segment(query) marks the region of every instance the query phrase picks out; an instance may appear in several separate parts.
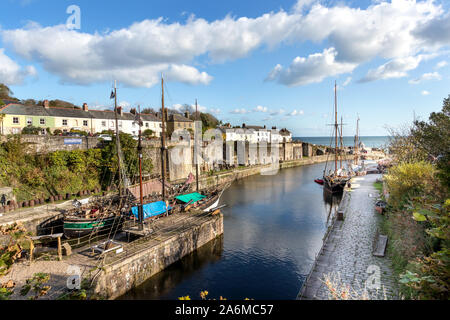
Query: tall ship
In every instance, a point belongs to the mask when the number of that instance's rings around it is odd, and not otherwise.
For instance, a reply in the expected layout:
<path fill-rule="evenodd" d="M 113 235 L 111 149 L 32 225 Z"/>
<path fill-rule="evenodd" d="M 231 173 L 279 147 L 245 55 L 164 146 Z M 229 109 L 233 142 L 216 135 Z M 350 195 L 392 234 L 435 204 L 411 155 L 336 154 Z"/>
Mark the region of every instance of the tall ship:
<path fill-rule="evenodd" d="M 338 193 L 343 192 L 344 189 L 351 177 L 350 173 L 343 165 L 343 157 L 342 128 L 343 124 L 341 119 L 341 126 L 339 126 L 338 121 L 337 91 L 337 85 L 335 81 L 335 99 L 334 108 L 335 120 L 333 133 L 330 144 L 330 148 L 334 149 L 334 169 L 329 168 L 329 163 L 328 158 L 326 163 L 323 175 L 323 181 L 324 189 L 332 193 Z M 334 148 L 333 147 L 333 141 L 334 143 Z"/>
<path fill-rule="evenodd" d="M 143 231 L 146 223 L 153 219 L 166 216 L 170 214 L 192 210 L 200 210 L 204 212 L 217 212 L 220 198 L 227 186 L 220 185 L 200 191 L 198 185 L 198 167 L 196 171 L 197 192 L 187 193 L 194 178 L 191 173 L 183 185 L 170 185 L 166 180 L 166 170 L 167 148 L 165 142 L 165 133 L 164 80 L 161 76 L 162 96 L 161 171 L 161 181 L 147 181 L 144 188 L 142 173 L 143 148 L 141 142 L 141 128 L 142 124 L 139 106 L 135 121 L 139 126 L 139 133 L 137 151 L 139 162 L 139 184 L 135 186 L 129 185 L 126 171 L 121 163 L 123 157 L 121 153 L 117 114 L 117 90 L 115 85 L 110 97 L 115 99 L 116 131 L 116 150 L 118 158 L 117 168 L 118 180 L 118 192 L 105 197 L 81 200 L 75 200 L 73 204 L 74 208 L 65 212 L 63 218 L 64 234 L 66 238 L 71 239 L 87 238 L 92 239 L 102 236 L 113 237 L 117 233 L 132 225 Z M 158 185 L 161 191 L 159 195 L 155 193 L 151 185 Z"/>

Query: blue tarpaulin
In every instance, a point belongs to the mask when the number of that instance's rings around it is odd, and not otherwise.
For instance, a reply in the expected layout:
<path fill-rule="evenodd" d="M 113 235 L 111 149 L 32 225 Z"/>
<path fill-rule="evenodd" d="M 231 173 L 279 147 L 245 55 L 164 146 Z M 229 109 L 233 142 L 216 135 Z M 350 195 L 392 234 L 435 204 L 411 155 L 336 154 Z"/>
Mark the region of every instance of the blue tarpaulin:
<path fill-rule="evenodd" d="M 161 201 L 150 203 L 143 205 L 143 208 L 144 220 L 148 218 L 154 217 L 162 214 L 166 213 L 166 206 L 165 202 Z M 132 207 L 131 211 L 134 216 L 138 219 L 139 219 L 138 212 L 138 207 Z M 169 205 L 168 210 L 172 209 Z"/>

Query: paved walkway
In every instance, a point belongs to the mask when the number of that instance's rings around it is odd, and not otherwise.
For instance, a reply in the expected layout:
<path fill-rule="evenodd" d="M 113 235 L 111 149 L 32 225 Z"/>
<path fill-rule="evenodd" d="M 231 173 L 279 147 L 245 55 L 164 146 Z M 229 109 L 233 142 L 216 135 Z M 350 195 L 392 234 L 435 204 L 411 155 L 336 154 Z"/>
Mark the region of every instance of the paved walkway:
<path fill-rule="evenodd" d="M 372 254 L 374 241 L 381 217 L 374 209 L 374 204 L 378 196 L 378 192 L 374 186 L 374 181 L 382 176 L 378 174 L 371 174 L 365 176 L 353 178 L 351 182 L 352 190 L 346 195 L 346 199 L 341 203 L 340 210 L 344 210 L 344 221 L 336 221 L 315 264 L 308 280 L 299 295 L 298 299 L 315 299 L 324 300 L 331 299 L 328 289 L 323 281 L 325 273 L 336 278 L 339 277 L 342 284 L 349 285 L 356 291 L 361 292 L 366 288 L 370 299 L 395 299 L 397 290 L 389 257 L 374 257 Z M 379 286 L 379 291 L 373 288 Z M 378 286 L 375 278 L 379 279 Z"/>

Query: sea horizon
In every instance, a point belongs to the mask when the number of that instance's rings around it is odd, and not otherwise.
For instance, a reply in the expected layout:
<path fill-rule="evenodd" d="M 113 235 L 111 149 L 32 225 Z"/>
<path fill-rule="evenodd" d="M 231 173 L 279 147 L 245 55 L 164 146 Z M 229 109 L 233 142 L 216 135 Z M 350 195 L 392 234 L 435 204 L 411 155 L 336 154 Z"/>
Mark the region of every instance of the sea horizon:
<path fill-rule="evenodd" d="M 389 141 L 389 136 L 360 136 L 359 139 L 366 147 L 375 148 L 381 148 L 386 147 Z M 332 138 L 328 136 L 318 136 L 312 137 L 293 137 L 293 140 L 298 140 L 309 143 L 319 145 L 330 145 L 330 144 Z M 344 146 L 354 146 L 354 136 L 344 136 L 343 139 Z"/>

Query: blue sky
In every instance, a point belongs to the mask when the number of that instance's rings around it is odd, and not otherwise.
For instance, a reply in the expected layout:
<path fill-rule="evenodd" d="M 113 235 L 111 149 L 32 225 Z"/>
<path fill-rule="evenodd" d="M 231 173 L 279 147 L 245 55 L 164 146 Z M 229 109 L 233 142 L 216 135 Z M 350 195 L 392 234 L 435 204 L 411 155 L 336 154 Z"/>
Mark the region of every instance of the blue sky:
<path fill-rule="evenodd" d="M 166 105 L 176 107 L 184 103 L 193 104 L 197 97 L 201 108 L 213 113 L 221 120 L 235 124 L 260 124 L 289 128 L 295 136 L 323 136 L 329 134 L 334 97 L 333 87 L 335 79 L 339 85 L 338 102 L 345 124 L 344 135 L 354 135 L 357 114 L 359 114 L 362 135 L 387 135 L 386 127 L 397 127 L 412 121 L 414 112 L 418 118 L 427 119 L 429 112 L 441 110 L 442 100 L 449 95 L 450 63 L 450 31 L 449 4 L 445 1 L 317 1 L 313 0 L 253 1 L 101 1 L 5 0 L 0 3 L 0 81 L 8 84 L 18 98 L 61 99 L 102 109 L 112 107 L 109 95 L 113 79 L 119 80 L 118 98 L 125 106 L 160 107 L 159 73 L 164 72 L 167 82 Z M 69 16 L 65 10 L 71 5 L 77 5 L 81 12 L 81 29 L 67 30 L 66 23 Z"/>

